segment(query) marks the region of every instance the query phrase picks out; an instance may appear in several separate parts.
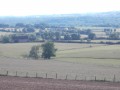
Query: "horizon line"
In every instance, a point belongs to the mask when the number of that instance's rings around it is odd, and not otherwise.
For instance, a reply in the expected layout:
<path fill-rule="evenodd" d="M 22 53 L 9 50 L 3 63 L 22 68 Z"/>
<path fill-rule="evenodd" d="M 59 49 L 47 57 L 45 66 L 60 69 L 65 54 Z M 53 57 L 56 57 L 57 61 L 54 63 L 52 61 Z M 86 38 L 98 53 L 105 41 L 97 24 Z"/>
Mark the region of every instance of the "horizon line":
<path fill-rule="evenodd" d="M 59 15 L 70 15 L 74 14 L 72 15 L 77 14 L 83 15 L 87 14 L 85 15 L 90 14 L 98 14 L 103 13 L 116 12 L 120 12 L 120 10 L 114 11 L 116 10 L 112 11 L 108 11 L 96 12 L 88 12 L 74 13 L 64 13 L 50 14 L 38 14 L 24 15 L 0 15 L 0 17 L 25 17 L 29 16 L 27 17 L 32 16 L 46 16 Z"/>

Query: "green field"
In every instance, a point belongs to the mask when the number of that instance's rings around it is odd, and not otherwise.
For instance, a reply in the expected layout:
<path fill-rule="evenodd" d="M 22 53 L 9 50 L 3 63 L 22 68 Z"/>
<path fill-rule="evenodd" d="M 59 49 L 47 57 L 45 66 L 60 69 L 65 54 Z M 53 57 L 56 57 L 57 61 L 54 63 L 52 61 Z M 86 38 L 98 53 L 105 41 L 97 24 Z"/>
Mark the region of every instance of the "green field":
<path fill-rule="evenodd" d="M 95 76 L 97 76 L 97 78 L 102 79 L 105 77 L 109 80 L 112 80 L 115 73 L 116 77 L 116 79 L 120 81 L 120 58 L 120 45 L 111 45 L 93 44 L 86 44 L 68 43 L 55 43 L 55 46 L 58 50 L 56 54 L 57 56 L 53 58 L 50 60 L 38 59 L 40 60 L 33 60 L 26 58 L 22 57 L 29 54 L 30 48 L 34 45 L 39 45 L 42 43 L 17 43 L 15 44 L 0 44 L 0 70 L 4 71 L 7 70 L 15 73 L 15 71 L 24 72 L 28 72 L 33 73 L 30 75 L 35 75 L 35 72 L 37 72 L 41 74 L 44 73 L 50 73 L 48 74 L 54 77 L 55 74 L 58 73 L 60 78 L 65 78 L 66 73 L 67 74 L 72 75 L 68 78 L 74 78 L 76 74 L 83 77 L 82 78 L 82 79 L 86 76 L 90 78 L 92 78 Z M 42 75 L 45 76 L 44 74 Z"/>

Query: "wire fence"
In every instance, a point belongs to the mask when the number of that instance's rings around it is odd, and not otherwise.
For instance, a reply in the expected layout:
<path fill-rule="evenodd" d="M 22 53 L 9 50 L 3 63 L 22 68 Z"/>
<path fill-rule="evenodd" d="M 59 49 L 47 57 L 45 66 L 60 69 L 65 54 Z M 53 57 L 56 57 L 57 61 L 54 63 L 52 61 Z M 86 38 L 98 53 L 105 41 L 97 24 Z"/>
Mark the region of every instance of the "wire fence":
<path fill-rule="evenodd" d="M 0 76 L 11 76 L 20 77 L 24 77 L 29 78 L 27 77 L 40 78 L 46 78 L 55 79 L 70 80 L 82 80 L 91 81 L 95 81 L 108 82 L 108 81 L 111 82 L 120 82 L 120 77 L 116 77 L 116 75 L 110 76 L 112 77 L 108 77 L 100 76 L 102 77 L 94 76 L 90 76 L 86 75 L 88 76 L 73 74 L 65 74 L 61 73 L 63 74 L 57 73 L 39 73 L 35 72 L 37 73 L 29 72 L 25 72 L 15 71 L 11 71 L 3 70 L 5 71 L 0 71 Z"/>

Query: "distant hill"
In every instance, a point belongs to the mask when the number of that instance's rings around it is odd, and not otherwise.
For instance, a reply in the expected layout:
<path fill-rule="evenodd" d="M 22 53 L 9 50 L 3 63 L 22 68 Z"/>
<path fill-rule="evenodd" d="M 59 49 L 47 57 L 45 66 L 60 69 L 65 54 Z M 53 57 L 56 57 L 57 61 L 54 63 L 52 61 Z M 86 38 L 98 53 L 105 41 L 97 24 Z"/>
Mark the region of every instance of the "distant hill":
<path fill-rule="evenodd" d="M 1 16 L 0 19 L 0 23 L 8 24 L 11 25 L 15 25 L 17 23 L 31 24 L 40 23 L 47 23 L 51 25 L 67 26 L 100 26 L 104 27 L 108 26 L 113 27 L 120 27 L 120 11 L 115 11 L 113 12 L 108 12 L 100 13 L 96 13 L 80 14 L 69 14 L 53 15 L 43 15 L 27 16 L 16 17 L 14 16 L 4 16 L 6 17 Z"/>

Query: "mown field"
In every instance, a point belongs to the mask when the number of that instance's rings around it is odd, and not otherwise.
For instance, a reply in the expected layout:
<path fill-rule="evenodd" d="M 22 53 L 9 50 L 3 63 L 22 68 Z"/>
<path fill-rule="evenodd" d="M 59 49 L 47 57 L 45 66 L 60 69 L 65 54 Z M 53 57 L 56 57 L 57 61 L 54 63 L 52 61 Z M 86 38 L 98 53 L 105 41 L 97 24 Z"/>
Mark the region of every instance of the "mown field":
<path fill-rule="evenodd" d="M 39 77 L 46 77 L 46 73 L 48 74 L 48 78 L 55 78 L 56 73 L 58 74 L 58 78 L 61 79 L 65 79 L 66 77 L 66 75 L 68 75 L 67 79 L 75 79 L 75 78 L 77 74 L 77 79 L 81 80 L 82 79 L 92 80 L 95 79 L 95 75 L 99 80 L 104 80 L 104 79 L 112 81 L 115 74 L 115 79 L 116 81 L 120 81 L 120 69 L 119 71 L 120 65 L 120 45 L 112 45 L 92 44 L 87 44 L 67 43 L 55 43 L 55 45 L 58 50 L 56 54 L 57 55 L 54 59 L 53 57 L 51 60 L 38 59 L 40 60 L 33 60 L 26 58 L 25 58 L 22 56 L 28 55 L 29 52 L 31 47 L 34 45 L 39 45 L 42 43 L 19 43 L 15 44 L 0 44 L 0 69 L 1 73 L 6 73 L 6 70 L 8 70 L 10 75 L 15 75 L 16 73 L 16 71 L 18 71 L 18 75 L 25 76 L 27 71 L 28 73 L 29 71 L 29 76 L 31 76 L 35 77 L 37 71 Z"/>

